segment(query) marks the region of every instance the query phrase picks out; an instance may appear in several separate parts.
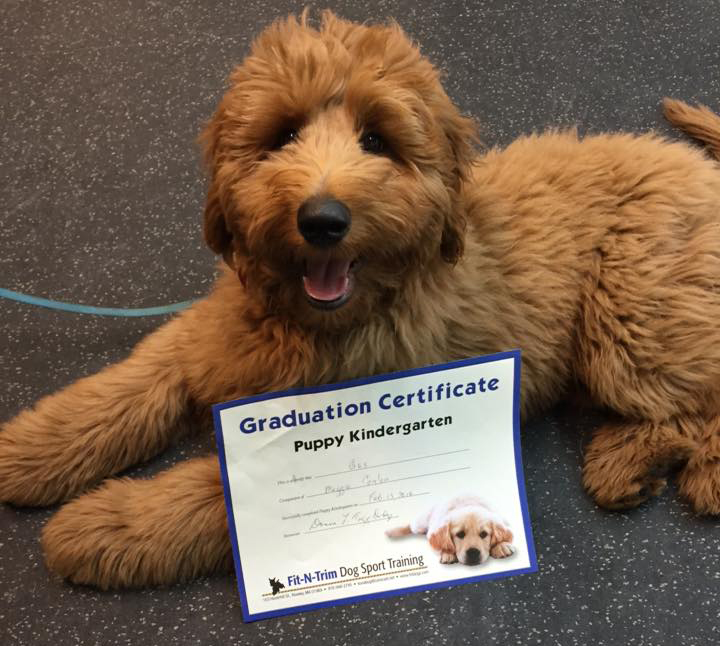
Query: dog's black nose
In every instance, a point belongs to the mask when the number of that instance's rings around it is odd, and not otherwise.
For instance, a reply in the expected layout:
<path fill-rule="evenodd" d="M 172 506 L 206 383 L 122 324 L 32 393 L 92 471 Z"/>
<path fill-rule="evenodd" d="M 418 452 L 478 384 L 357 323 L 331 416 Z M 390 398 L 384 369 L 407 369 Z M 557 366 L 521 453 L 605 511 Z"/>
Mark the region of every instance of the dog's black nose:
<path fill-rule="evenodd" d="M 479 563 L 480 559 L 480 551 L 476 548 L 469 548 L 466 552 L 466 564 L 473 565 Z"/>
<path fill-rule="evenodd" d="M 317 247 L 327 247 L 339 243 L 349 230 L 351 221 L 350 212 L 346 205 L 336 199 L 322 198 L 313 198 L 304 202 L 298 210 L 297 219 L 299 231 L 307 242 Z"/>

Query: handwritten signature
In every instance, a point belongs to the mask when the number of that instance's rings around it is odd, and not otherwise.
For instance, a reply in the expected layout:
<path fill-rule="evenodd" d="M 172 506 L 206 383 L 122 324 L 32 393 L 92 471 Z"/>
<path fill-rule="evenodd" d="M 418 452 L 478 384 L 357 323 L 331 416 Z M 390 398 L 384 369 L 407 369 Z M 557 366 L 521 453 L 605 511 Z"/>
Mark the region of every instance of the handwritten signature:
<path fill-rule="evenodd" d="M 356 511 L 343 513 L 339 518 L 332 520 L 322 520 L 316 517 L 309 526 L 308 531 L 315 531 L 323 529 L 338 528 L 345 526 L 367 524 L 383 521 L 389 521 L 398 517 L 387 510 L 375 509 L 367 511 Z"/>

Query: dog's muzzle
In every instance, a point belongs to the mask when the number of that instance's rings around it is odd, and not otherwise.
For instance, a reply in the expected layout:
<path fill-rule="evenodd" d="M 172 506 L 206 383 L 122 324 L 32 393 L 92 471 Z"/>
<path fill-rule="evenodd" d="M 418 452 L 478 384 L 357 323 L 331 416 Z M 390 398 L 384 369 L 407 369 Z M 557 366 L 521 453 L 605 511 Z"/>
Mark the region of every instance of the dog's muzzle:
<path fill-rule="evenodd" d="M 465 565 L 476 565 L 480 563 L 481 559 L 481 552 L 476 548 L 468 548 L 465 554 Z"/>
<path fill-rule="evenodd" d="M 298 210 L 297 219 L 298 228 L 303 238 L 315 249 L 305 261 L 303 284 L 306 295 L 311 304 L 322 309 L 335 309 L 348 301 L 352 285 L 351 270 L 355 261 L 333 256 L 331 249 L 342 240 L 350 230 L 351 219 L 350 212 L 346 205 L 337 200 L 329 198 L 312 198 L 303 203 Z"/>
<path fill-rule="evenodd" d="M 350 212 L 346 205 L 337 200 L 328 198 L 313 198 L 304 202 L 298 210 L 297 218 L 298 228 L 302 236 L 307 242 L 315 247 L 328 248 L 340 242 L 350 230 L 351 219 Z"/>

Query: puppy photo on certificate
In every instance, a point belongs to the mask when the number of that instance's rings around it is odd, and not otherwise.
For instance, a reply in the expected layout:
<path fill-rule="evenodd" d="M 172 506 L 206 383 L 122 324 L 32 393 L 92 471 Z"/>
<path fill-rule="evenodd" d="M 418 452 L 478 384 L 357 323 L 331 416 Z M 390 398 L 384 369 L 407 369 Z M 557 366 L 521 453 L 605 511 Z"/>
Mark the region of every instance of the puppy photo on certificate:
<path fill-rule="evenodd" d="M 513 541 L 513 534 L 507 522 L 485 499 L 473 494 L 463 494 L 434 505 L 417 516 L 410 524 L 386 530 L 386 535 L 390 538 L 397 538 L 411 534 L 426 535 L 430 546 L 440 554 L 440 562 L 444 564 L 459 563 L 472 566 L 484 564 L 490 557 L 500 559 L 512 556 L 516 551 Z"/>

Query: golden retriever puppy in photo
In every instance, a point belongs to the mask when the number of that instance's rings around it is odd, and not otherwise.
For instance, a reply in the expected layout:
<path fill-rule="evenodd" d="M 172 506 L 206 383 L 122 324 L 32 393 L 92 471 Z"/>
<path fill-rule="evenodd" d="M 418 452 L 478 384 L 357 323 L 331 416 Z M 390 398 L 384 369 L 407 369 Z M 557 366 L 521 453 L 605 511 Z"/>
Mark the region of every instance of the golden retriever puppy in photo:
<path fill-rule="evenodd" d="M 231 73 L 228 88 L 203 135 L 209 180 L 204 216 L 204 239 L 225 262 L 212 292 L 141 341 L 126 359 L 44 398 L 2 425 L 0 432 L 0 500 L 21 506 L 64 504 L 44 528 L 42 542 L 48 568 L 69 580 L 109 588 L 169 583 L 229 568 L 232 561 L 218 460 L 214 455 L 186 461 L 150 479 L 109 478 L 162 452 L 176 436 L 187 411 L 254 394 L 328 383 L 522 348 L 522 413 L 526 417 L 552 406 L 575 382 L 585 387 L 595 404 L 613 412 L 585 449 L 584 484 L 598 504 L 613 508 L 635 506 L 663 489 L 667 468 L 678 465 L 679 490 L 699 513 L 720 514 L 720 166 L 697 147 L 652 135 L 602 134 L 580 138 L 572 131 L 522 137 L 504 149 L 477 150 L 474 121 L 462 115 L 443 90 L 438 72 L 396 24 L 366 27 L 327 14 L 314 26 L 305 15 L 276 22 L 259 35 L 246 59 Z M 668 101 L 667 117 L 720 153 L 720 119 L 709 111 Z M 455 550 L 485 552 L 482 543 L 466 548 L 457 531 L 451 539 Z"/>
<path fill-rule="evenodd" d="M 435 505 L 421 514 L 408 525 L 387 530 L 386 535 L 392 539 L 412 534 L 427 535 L 428 541 L 432 548 L 440 553 L 440 562 L 445 564 L 458 563 L 468 565 L 478 565 L 487 561 L 490 556 L 498 559 L 508 557 L 515 553 L 516 549 L 512 544 L 513 536 L 506 520 L 495 511 L 484 499 L 473 494 L 459 496 L 442 503 Z"/>

